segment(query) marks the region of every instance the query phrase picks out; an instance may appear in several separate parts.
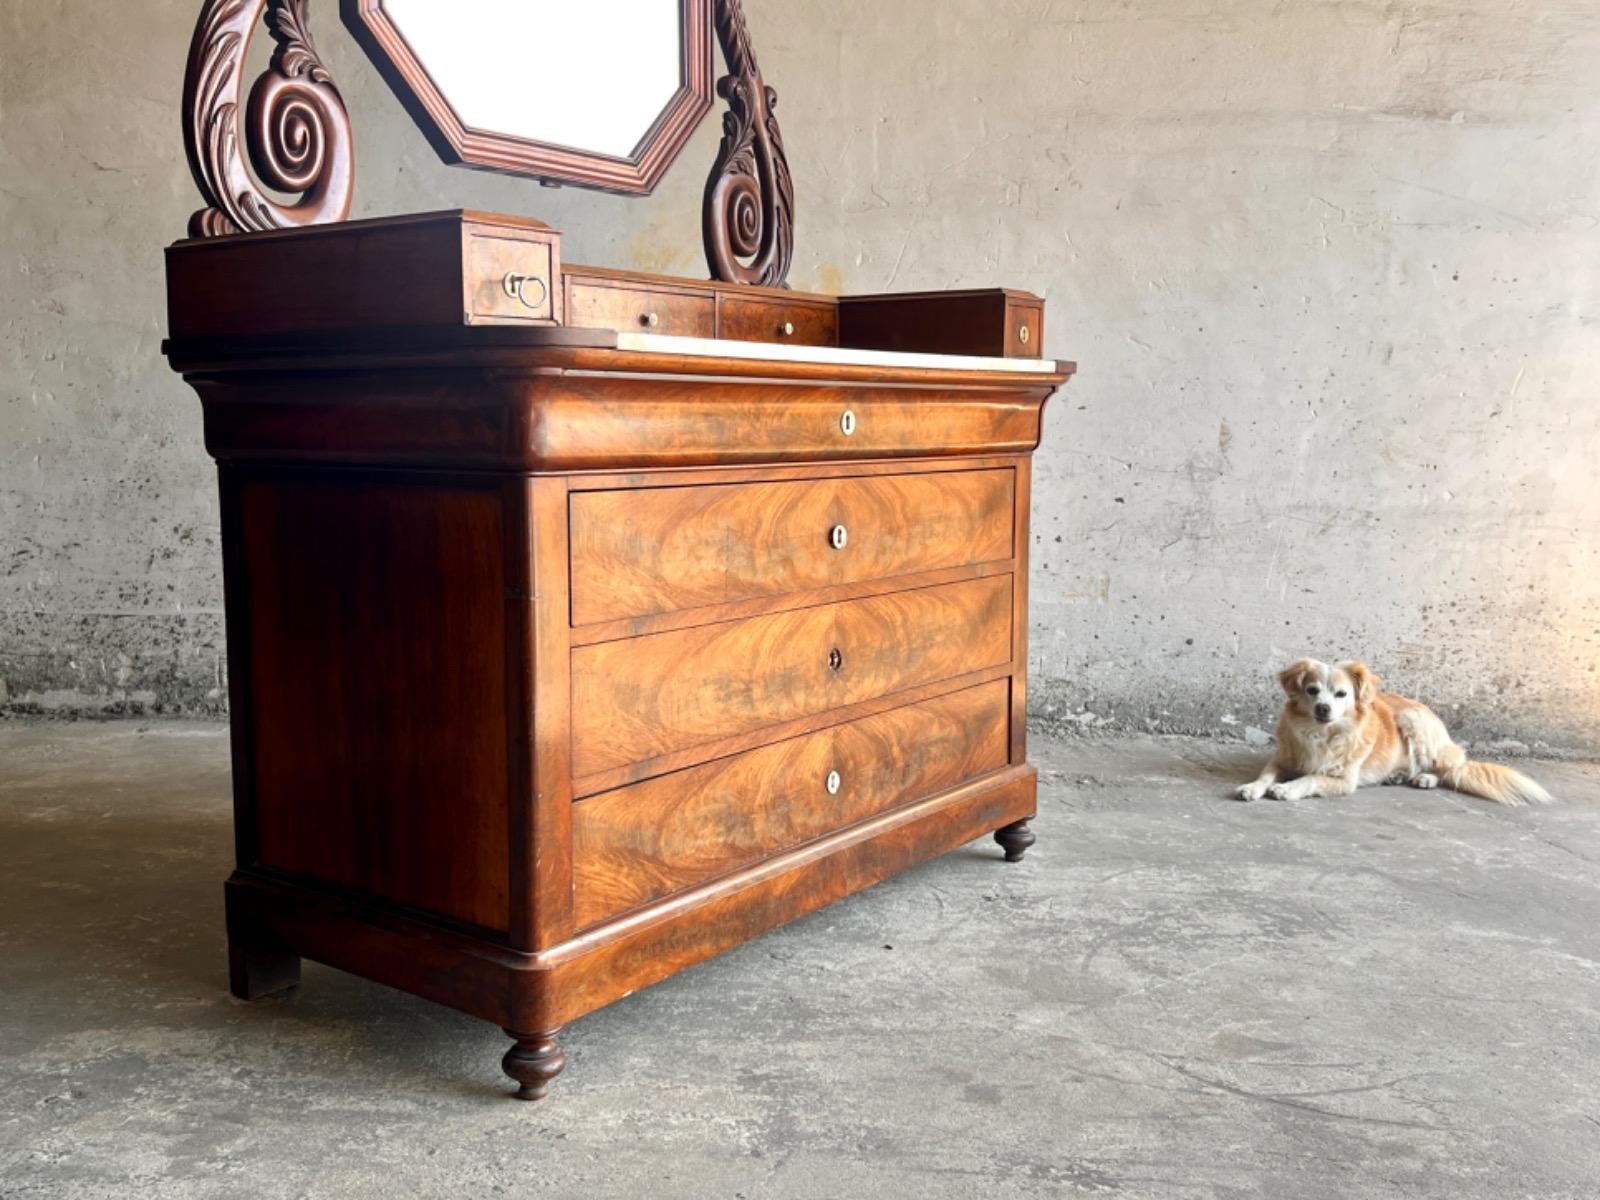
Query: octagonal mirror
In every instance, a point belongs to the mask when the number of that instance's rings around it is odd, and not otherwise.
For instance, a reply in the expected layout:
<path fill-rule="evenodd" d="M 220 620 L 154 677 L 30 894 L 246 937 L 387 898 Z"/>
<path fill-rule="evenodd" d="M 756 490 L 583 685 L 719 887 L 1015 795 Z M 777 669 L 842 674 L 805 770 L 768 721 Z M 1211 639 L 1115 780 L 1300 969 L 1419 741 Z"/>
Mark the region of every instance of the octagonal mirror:
<path fill-rule="evenodd" d="M 710 0 L 343 0 L 344 20 L 446 162 L 619 192 L 650 193 L 710 107 L 712 94 Z"/>

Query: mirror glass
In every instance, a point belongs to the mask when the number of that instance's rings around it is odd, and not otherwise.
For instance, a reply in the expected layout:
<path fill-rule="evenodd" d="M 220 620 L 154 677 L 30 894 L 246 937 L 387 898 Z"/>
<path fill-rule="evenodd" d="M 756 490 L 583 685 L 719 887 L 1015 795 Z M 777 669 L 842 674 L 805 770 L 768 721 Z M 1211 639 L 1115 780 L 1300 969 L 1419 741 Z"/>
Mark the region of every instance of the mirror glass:
<path fill-rule="evenodd" d="M 622 158 L 632 154 L 684 82 L 684 57 L 678 0 L 616 0 L 579 4 L 554 0 L 385 0 L 384 7 L 423 67 L 466 127 Z M 471 30 L 483 31 L 481 36 L 463 36 Z"/>
<path fill-rule="evenodd" d="M 346 22 L 447 161 L 619 191 L 649 192 L 711 105 L 710 0 L 345 0 Z"/>

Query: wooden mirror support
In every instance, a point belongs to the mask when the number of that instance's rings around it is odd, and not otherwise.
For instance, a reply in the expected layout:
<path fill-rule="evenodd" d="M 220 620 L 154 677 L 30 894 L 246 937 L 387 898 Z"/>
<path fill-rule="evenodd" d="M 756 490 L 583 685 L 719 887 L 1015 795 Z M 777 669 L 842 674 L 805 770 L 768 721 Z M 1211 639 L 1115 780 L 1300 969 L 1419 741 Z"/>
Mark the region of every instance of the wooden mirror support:
<path fill-rule="evenodd" d="M 683 0 L 684 86 L 672 98 L 631 157 L 623 158 L 582 152 L 464 127 L 377 0 L 345 0 L 346 21 L 446 160 L 622 192 L 649 192 L 709 107 L 709 36 L 706 3 L 714 2 L 714 28 L 729 71 L 715 88 L 728 105 L 720 148 L 706 185 L 702 235 L 711 275 L 718 282 L 784 287 L 793 257 L 794 190 L 775 113 L 777 95 L 762 79 L 740 0 Z M 351 124 L 342 99 L 313 45 L 308 22 L 309 0 L 206 0 L 196 25 L 186 71 L 183 104 L 185 143 L 191 171 L 207 205 L 190 219 L 189 236 L 206 237 L 342 221 L 350 214 L 354 180 Z M 243 64 L 255 31 L 263 18 L 277 46 L 268 69 L 251 88 L 240 137 Z M 287 205 L 271 197 L 268 189 L 301 196 Z"/>
<path fill-rule="evenodd" d="M 793 187 L 775 112 L 777 93 L 763 83 L 740 0 L 718 0 L 715 20 L 717 33 L 730 74 L 719 81 L 718 92 L 728 103 L 721 148 L 707 184 L 703 216 L 705 249 L 713 280 L 783 288 L 793 255 Z"/>
<path fill-rule="evenodd" d="M 192 215 L 189 236 L 203 237 L 343 221 L 350 212 L 354 176 L 351 126 L 343 101 L 315 49 L 307 22 L 308 0 L 207 0 L 197 22 L 186 70 L 183 104 L 185 144 L 191 171 L 208 206 Z M 269 68 L 252 86 L 246 110 L 244 148 L 240 145 L 239 116 L 244 58 L 263 14 L 276 46 Z M 266 194 L 257 178 L 283 193 L 302 193 L 298 202 L 283 205 Z"/>

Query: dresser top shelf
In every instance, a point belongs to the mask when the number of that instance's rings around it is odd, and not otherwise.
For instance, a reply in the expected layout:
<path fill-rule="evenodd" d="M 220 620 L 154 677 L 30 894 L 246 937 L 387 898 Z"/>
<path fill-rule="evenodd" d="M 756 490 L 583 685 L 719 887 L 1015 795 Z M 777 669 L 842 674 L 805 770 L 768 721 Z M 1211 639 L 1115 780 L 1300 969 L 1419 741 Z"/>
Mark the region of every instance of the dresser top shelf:
<path fill-rule="evenodd" d="M 1042 359 L 1045 301 L 1030 293 L 1000 287 L 885 295 L 835 296 L 576 265 L 564 261 L 560 233 L 536 220 L 460 210 L 177 242 L 168 248 L 168 325 L 176 360 L 203 346 L 251 355 L 278 337 L 286 355 L 310 350 L 321 336 L 345 348 L 388 338 L 393 348 L 506 345 L 580 347 L 714 362 L 757 361 L 843 370 L 993 371 L 1038 379 L 1070 373 L 1069 367 Z M 489 336 L 456 338 L 462 329 L 526 333 L 527 337 L 501 343 Z"/>

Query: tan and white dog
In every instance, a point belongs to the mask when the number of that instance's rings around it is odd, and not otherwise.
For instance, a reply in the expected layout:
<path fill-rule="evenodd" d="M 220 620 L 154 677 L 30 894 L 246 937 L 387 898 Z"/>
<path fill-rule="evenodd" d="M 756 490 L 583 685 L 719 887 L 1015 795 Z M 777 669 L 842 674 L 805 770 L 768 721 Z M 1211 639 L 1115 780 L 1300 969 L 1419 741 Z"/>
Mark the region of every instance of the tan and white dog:
<path fill-rule="evenodd" d="M 1278 677 L 1288 699 L 1277 727 L 1277 753 L 1255 781 L 1240 786 L 1235 794 L 1239 800 L 1297 800 L 1311 797 L 1345 795 L 1362 786 L 1401 781 L 1419 788 L 1445 787 L 1506 805 L 1549 802 L 1550 796 L 1534 780 L 1500 765 L 1469 761 L 1465 751 L 1453 742 L 1441 719 L 1422 703 L 1380 690 L 1380 681 L 1361 661 L 1334 666 L 1305 658 L 1284 669 Z"/>

